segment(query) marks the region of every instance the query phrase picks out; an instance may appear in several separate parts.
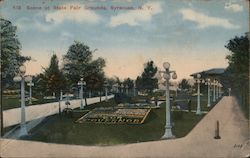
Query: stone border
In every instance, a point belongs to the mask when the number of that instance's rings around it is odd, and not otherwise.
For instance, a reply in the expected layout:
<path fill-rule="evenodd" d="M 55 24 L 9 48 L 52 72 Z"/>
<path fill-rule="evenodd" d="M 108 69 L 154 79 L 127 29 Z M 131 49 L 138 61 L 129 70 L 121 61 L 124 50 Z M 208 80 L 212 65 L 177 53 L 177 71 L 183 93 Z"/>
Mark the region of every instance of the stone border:
<path fill-rule="evenodd" d="M 79 123 L 88 123 L 105 124 L 143 124 L 148 115 L 151 110 L 151 108 L 147 110 L 143 117 L 141 118 L 134 116 L 134 117 L 123 115 L 125 116 L 120 115 L 114 116 L 116 115 L 111 113 L 109 117 L 107 114 L 104 114 L 108 116 L 101 116 L 101 114 L 99 115 L 103 118 L 95 117 L 97 118 L 89 118 L 89 120 L 90 121 L 84 121 L 84 119 L 88 119 L 88 118 L 85 118 L 93 112 L 94 111 L 91 111 L 78 119 L 74 122 Z M 126 108 L 115 108 L 115 110 L 123 109 L 124 110 Z M 96 121 L 92 121 L 91 119 L 96 119 Z M 127 121 L 130 119 L 134 120 L 134 121 Z M 139 120 L 137 121 L 135 121 L 137 119 Z M 133 107 L 131 110 L 134 109 Z M 119 121 L 123 120 L 122 121 L 122 122 Z M 137 108 L 140 109 L 142 108 Z M 127 109 L 129 109 L 128 107 Z"/>

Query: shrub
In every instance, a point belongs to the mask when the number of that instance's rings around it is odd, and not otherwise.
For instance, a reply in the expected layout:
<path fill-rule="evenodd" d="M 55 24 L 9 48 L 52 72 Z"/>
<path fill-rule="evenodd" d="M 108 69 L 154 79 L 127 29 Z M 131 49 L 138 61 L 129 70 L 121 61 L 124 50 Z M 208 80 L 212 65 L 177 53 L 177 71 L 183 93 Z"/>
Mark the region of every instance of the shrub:
<path fill-rule="evenodd" d="M 131 97 L 130 97 L 127 95 L 123 93 L 116 93 L 114 97 L 114 99 L 116 103 L 116 104 L 125 103 L 130 103 L 131 101 Z"/>

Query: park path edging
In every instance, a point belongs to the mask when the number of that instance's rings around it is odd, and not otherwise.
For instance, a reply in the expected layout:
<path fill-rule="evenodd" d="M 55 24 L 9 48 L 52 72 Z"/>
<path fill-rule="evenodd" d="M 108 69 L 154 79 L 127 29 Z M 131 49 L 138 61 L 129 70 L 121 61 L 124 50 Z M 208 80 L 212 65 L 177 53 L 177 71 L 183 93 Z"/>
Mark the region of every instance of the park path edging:
<path fill-rule="evenodd" d="M 57 102 L 52 102 L 54 103 L 49 103 L 36 105 L 28 106 L 26 108 L 26 121 L 31 121 L 37 119 L 42 118 L 55 114 L 59 112 L 59 103 Z M 4 110 L 3 113 L 3 126 L 6 127 L 7 127 L 18 124 L 21 122 L 21 115 L 20 117 L 21 111 L 20 113 L 21 108 L 13 108 L 15 109 Z M 70 101 L 71 105 L 68 107 L 72 108 L 76 108 L 80 106 L 80 99 L 75 99 L 77 100 L 72 100 Z M 88 105 L 99 102 L 100 98 L 101 97 L 95 97 L 93 98 L 87 98 L 87 103 Z M 61 101 L 61 110 L 62 110 L 67 107 L 66 106 L 65 103 L 67 101 Z M 109 99 L 114 97 L 114 95 L 111 95 L 107 97 Z M 105 97 L 106 96 L 102 96 L 102 101 L 104 101 Z M 83 102 L 84 104 L 86 103 L 84 102 Z"/>

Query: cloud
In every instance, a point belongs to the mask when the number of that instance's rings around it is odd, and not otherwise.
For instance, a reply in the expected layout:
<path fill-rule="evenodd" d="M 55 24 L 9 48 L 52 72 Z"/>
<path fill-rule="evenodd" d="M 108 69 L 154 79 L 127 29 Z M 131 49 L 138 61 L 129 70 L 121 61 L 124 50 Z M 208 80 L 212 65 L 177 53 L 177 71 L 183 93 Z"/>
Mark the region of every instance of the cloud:
<path fill-rule="evenodd" d="M 60 41 L 65 41 L 70 40 L 74 38 L 73 34 L 72 34 L 68 32 L 65 31 L 61 32 L 60 39 Z"/>
<path fill-rule="evenodd" d="M 53 30 L 53 25 L 42 23 L 41 21 L 37 20 L 37 18 L 36 17 L 32 18 L 28 18 L 24 17 L 19 19 L 18 19 L 16 23 L 16 24 L 18 28 L 19 29 L 23 31 L 27 31 L 31 29 L 35 29 L 42 32 L 46 32 L 51 30 L 52 28 Z"/>
<path fill-rule="evenodd" d="M 47 22 L 50 22 L 58 24 L 63 22 L 66 20 L 74 21 L 80 23 L 84 22 L 93 23 L 97 23 L 101 19 L 100 16 L 93 11 L 84 9 L 85 8 L 84 5 L 76 3 L 70 3 L 63 5 L 68 9 L 64 10 L 60 10 L 50 13 L 47 14 L 45 18 Z M 78 10 L 70 10 L 70 6 L 80 6 L 82 7 Z"/>
<path fill-rule="evenodd" d="M 67 9 L 65 10 L 59 10 L 54 12 L 38 14 L 31 18 L 23 17 L 17 20 L 16 24 L 20 30 L 25 31 L 29 31 L 27 30 L 34 29 L 42 32 L 46 32 L 50 31 L 55 28 L 61 23 L 67 20 L 75 21 L 80 23 L 84 22 L 91 23 L 97 23 L 102 18 L 94 12 L 89 10 L 85 10 L 83 5 L 75 3 L 71 3 L 63 5 L 67 7 Z M 70 6 L 81 6 L 81 9 L 77 10 L 78 11 L 70 10 Z"/>
<path fill-rule="evenodd" d="M 224 8 L 226 10 L 235 12 L 239 12 L 243 11 L 243 6 L 238 4 L 227 3 Z"/>
<path fill-rule="evenodd" d="M 229 29 L 236 29 L 240 27 L 240 26 L 232 24 L 228 19 L 220 18 L 216 17 L 212 17 L 204 14 L 202 13 L 197 12 L 191 9 L 182 9 L 178 11 L 182 14 L 183 21 L 184 20 L 191 21 L 197 23 L 199 28 L 203 29 L 204 28 L 215 26 L 221 27 Z"/>
<path fill-rule="evenodd" d="M 111 27 L 115 27 L 121 25 L 126 24 L 130 26 L 134 26 L 139 25 L 143 22 L 150 22 L 153 16 L 162 12 L 161 2 L 149 2 L 142 6 L 143 9 L 141 10 L 132 10 L 125 13 L 122 13 L 115 16 L 112 16 L 109 24 Z"/>

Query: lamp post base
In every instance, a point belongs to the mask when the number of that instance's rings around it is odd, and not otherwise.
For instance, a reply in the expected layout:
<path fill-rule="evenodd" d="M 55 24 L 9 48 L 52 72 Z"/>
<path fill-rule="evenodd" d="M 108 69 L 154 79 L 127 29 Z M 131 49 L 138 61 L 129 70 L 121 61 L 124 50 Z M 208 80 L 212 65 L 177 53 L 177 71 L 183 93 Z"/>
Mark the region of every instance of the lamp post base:
<path fill-rule="evenodd" d="M 21 126 L 20 128 L 19 137 L 23 136 L 28 135 L 28 134 L 27 130 L 25 126 Z"/>
<path fill-rule="evenodd" d="M 219 136 L 215 136 L 214 139 L 221 139 L 221 137 Z"/>
<path fill-rule="evenodd" d="M 84 107 L 83 100 L 81 98 L 80 109 L 84 109 Z M 86 104 L 86 103 L 85 102 L 85 104 Z"/>
<path fill-rule="evenodd" d="M 167 128 L 166 127 L 165 132 L 161 139 L 174 139 L 175 137 L 172 133 L 171 128 Z"/>
<path fill-rule="evenodd" d="M 201 115 L 201 111 L 196 111 L 197 116 L 198 115 Z"/>

